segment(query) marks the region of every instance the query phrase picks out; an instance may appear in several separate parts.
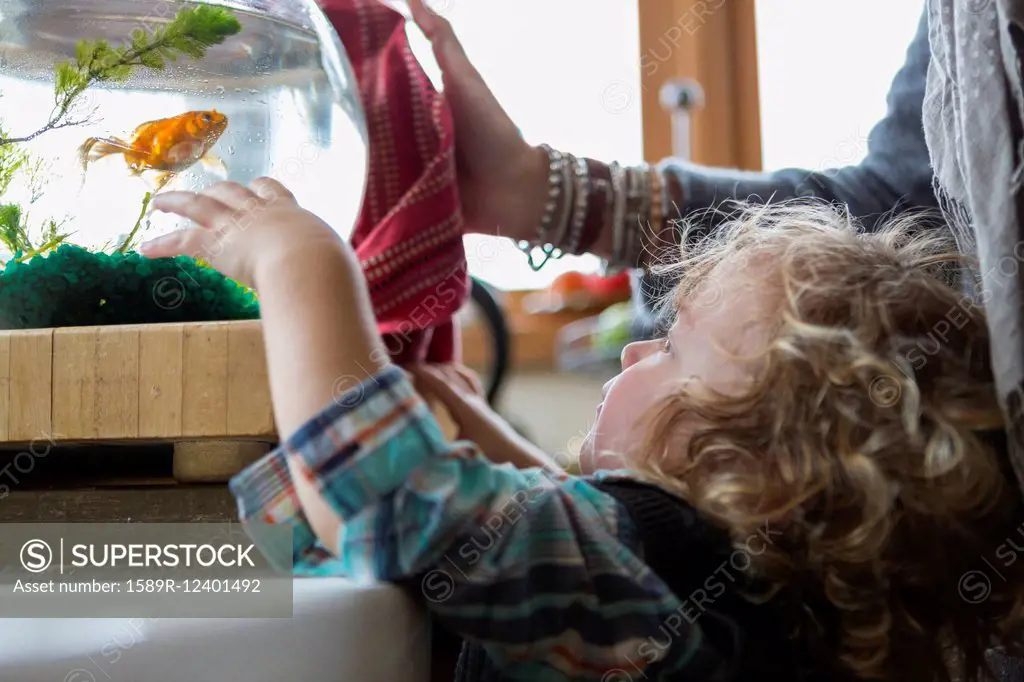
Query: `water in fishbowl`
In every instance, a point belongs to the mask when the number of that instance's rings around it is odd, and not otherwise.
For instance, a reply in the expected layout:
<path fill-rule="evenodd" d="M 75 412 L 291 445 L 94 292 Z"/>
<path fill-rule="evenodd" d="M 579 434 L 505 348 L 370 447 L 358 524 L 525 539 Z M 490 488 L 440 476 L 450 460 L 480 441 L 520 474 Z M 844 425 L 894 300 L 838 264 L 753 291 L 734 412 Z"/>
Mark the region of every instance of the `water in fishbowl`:
<path fill-rule="evenodd" d="M 348 238 L 359 213 L 367 170 L 366 130 L 356 82 L 343 45 L 313 0 L 218 0 L 198 3 L 163 0 L 0 0 L 0 139 L 32 138 L 16 145 L 0 145 L 0 154 L 29 154 L 6 184 L 0 171 L 0 208 L 16 204 L 33 246 L 40 246 L 53 231 L 70 235 L 66 241 L 92 249 L 116 250 L 134 229 L 142 240 L 186 226 L 189 221 L 146 208 L 147 196 L 157 191 L 198 191 L 224 178 L 244 184 L 264 175 L 279 179 L 307 207 Z M 82 41 L 104 40 L 112 47 L 149 46 L 167 34 L 181 11 L 203 6 L 232 13 L 242 29 L 207 48 L 201 59 L 182 52 L 160 64 L 133 66 L 126 80 L 95 80 L 73 98 L 70 110 L 64 112 L 55 70 L 61 61 L 76 64 Z"/>

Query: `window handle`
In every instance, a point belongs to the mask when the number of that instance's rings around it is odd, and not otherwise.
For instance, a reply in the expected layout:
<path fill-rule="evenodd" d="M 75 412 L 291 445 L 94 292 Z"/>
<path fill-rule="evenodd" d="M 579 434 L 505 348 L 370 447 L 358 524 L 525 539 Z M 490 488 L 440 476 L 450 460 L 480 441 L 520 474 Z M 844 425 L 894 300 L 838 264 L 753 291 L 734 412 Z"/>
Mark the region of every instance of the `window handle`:
<path fill-rule="evenodd" d="M 690 126 L 691 114 L 694 109 L 703 108 L 705 101 L 705 97 L 703 89 L 697 81 L 685 78 L 678 78 L 667 80 L 660 90 L 660 100 L 662 107 L 668 111 L 672 119 L 672 138 L 673 156 L 686 160 L 691 159 L 691 131 Z"/>

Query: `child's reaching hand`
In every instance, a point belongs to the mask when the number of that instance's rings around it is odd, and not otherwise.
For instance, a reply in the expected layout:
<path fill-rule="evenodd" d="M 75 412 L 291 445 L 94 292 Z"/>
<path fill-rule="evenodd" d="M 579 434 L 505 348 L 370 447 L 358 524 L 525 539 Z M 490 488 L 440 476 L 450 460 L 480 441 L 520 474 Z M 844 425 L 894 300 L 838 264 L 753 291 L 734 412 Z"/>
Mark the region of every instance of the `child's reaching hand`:
<path fill-rule="evenodd" d="M 218 183 L 199 193 L 174 191 L 158 195 L 153 200 L 153 209 L 177 214 L 191 219 L 199 227 L 177 231 L 141 244 L 140 251 L 144 256 L 155 258 L 187 255 L 203 259 L 225 275 L 256 289 L 260 271 L 272 269 L 287 259 L 301 259 L 303 254 L 328 242 L 334 247 L 348 248 L 331 227 L 299 205 L 290 191 L 277 181 L 269 178 L 258 178 L 248 188 L 233 182 Z"/>
<path fill-rule="evenodd" d="M 141 254 L 156 258 L 183 255 L 202 258 L 223 274 L 257 289 L 275 418 L 281 438 L 289 436 L 336 398 L 338 387 L 353 385 L 387 364 L 390 358 L 380 339 L 364 275 L 354 251 L 328 224 L 299 206 L 291 192 L 272 178 L 259 178 L 248 188 L 232 182 L 220 182 L 201 192 L 169 192 L 154 199 L 154 208 L 191 219 L 198 227 L 177 231 L 141 245 Z"/>

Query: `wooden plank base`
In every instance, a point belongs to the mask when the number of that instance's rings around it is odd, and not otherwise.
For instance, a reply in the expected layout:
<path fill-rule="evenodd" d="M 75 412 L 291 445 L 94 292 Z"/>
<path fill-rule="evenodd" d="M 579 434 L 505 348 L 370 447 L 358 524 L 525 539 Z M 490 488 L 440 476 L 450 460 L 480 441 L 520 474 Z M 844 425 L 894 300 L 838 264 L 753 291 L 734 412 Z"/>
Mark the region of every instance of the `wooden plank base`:
<path fill-rule="evenodd" d="M 3 491 L 71 489 L 83 487 L 129 487 L 161 485 L 179 483 L 223 483 L 271 450 L 275 444 L 267 441 L 232 440 L 204 440 L 200 441 L 126 441 L 117 443 L 55 444 L 38 443 L 28 446 L 13 447 L 9 444 L 0 445 L 0 504 L 3 504 Z"/>
<path fill-rule="evenodd" d="M 238 521 L 237 503 L 225 485 L 184 486 L 172 484 L 109 489 L 99 488 L 82 488 L 66 490 L 16 490 L 0 501 L 0 523 L 54 523 L 77 522 L 100 523 L 222 523 Z"/>
<path fill-rule="evenodd" d="M 238 441 L 227 441 L 209 440 L 207 441 L 179 441 L 174 444 L 173 467 L 173 476 L 175 480 L 185 483 L 214 482 L 226 482 L 233 476 L 268 453 L 273 447 L 271 443 Z"/>
<path fill-rule="evenodd" d="M 0 441 L 11 444 L 47 439 L 59 442 L 129 440 L 276 439 L 260 320 L 245 321 L 113 326 L 0 331 Z"/>
<path fill-rule="evenodd" d="M 237 505 L 224 483 L 273 447 L 276 439 L 260 320 L 159 324 L 0 331 L 0 522 L 176 522 L 237 521 Z"/>
<path fill-rule="evenodd" d="M 159 324 L 0 331 L 0 521 L 157 521 L 238 520 L 235 502 L 223 484 L 272 449 L 277 440 L 260 320 Z M 432 405 L 446 435 L 454 439 L 459 431 L 449 413 L 439 404 Z"/>

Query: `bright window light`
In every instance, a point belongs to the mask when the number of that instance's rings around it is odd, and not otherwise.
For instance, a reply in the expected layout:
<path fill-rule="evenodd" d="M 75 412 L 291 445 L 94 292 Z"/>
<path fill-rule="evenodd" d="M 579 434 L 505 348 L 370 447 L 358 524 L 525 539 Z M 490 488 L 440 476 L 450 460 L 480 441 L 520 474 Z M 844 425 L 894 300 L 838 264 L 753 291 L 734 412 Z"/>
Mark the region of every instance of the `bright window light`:
<path fill-rule="evenodd" d="M 923 11 L 923 1 L 861 0 L 757 0 L 758 56 L 764 168 L 768 170 L 790 167 L 824 170 L 860 162 L 867 153 L 867 137 L 873 125 L 887 113 L 886 96 L 893 78 L 901 67 Z"/>

